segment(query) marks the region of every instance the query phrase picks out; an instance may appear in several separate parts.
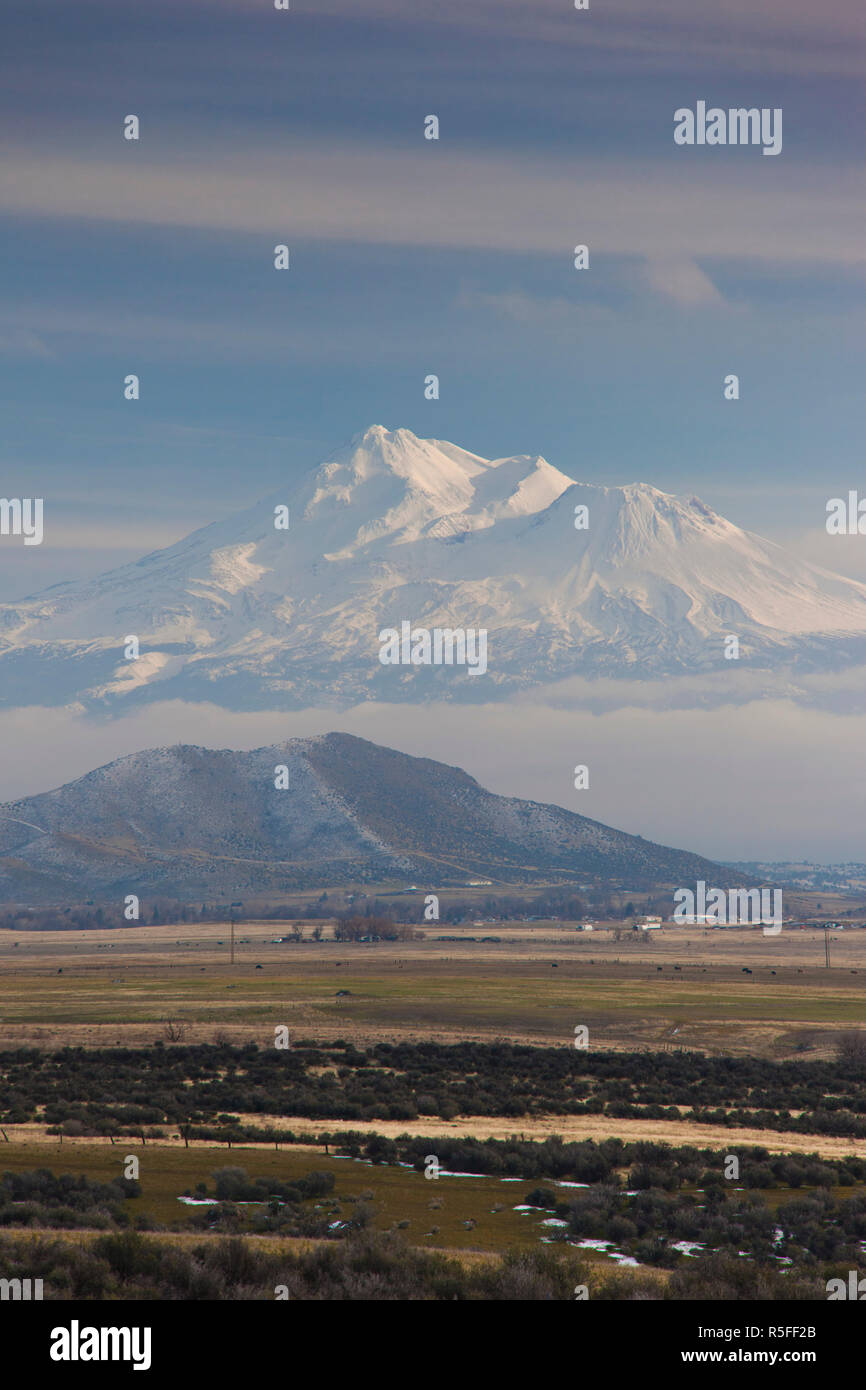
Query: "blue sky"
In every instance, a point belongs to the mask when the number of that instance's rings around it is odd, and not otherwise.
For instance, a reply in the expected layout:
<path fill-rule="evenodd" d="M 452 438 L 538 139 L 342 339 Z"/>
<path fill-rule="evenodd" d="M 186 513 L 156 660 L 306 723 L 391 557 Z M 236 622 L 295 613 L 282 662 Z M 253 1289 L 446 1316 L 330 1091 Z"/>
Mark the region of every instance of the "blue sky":
<path fill-rule="evenodd" d="M 101 550 L 131 554 L 177 536 L 293 476 L 372 421 L 451 439 L 486 455 L 538 451 L 580 478 L 698 491 L 739 523 L 792 534 L 820 524 L 829 471 L 843 490 L 859 477 L 864 338 L 861 146 L 863 21 L 853 0 L 814 7 L 803 0 L 697 8 L 688 0 L 596 0 L 586 14 L 559 2 L 301 3 L 279 14 L 263 0 L 229 3 L 182 0 L 138 6 L 9 2 L 4 27 L 0 113 L 7 133 L 1 242 L 0 383 L 5 492 L 46 497 L 47 543 L 19 577 L 5 568 L 10 594 L 65 574 L 102 567 Z M 770 160 L 754 148 L 678 149 L 672 142 L 674 108 L 697 101 L 783 107 L 784 152 Z M 142 376 L 142 401 L 123 402 L 121 380 L 131 370 Z M 290 244 L 293 268 L 283 276 L 271 268 L 275 242 Z M 738 372 L 743 396 L 734 407 L 722 401 L 722 377 Z M 140 143 L 122 140 L 122 118 L 133 111 L 143 122 Z M 439 143 L 422 139 L 423 117 L 434 111 L 442 123 Z M 591 270 L 575 272 L 570 248 L 589 242 Z M 423 400 L 426 373 L 441 376 L 441 400 Z"/>
<path fill-rule="evenodd" d="M 699 494 L 736 522 L 797 546 L 802 554 L 866 578 L 866 562 L 856 541 L 825 548 L 824 501 L 863 484 L 864 283 L 863 71 L 866 22 L 861 0 L 725 0 L 593 0 L 587 13 L 550 0 L 295 0 L 286 15 L 265 0 L 5 1 L 0 64 L 0 119 L 4 132 L 0 201 L 0 495 L 45 497 L 46 544 L 0 552 L 0 588 L 7 599 L 132 558 L 265 495 L 374 421 L 453 441 L 482 454 L 541 453 L 573 476 L 604 484 L 643 480 L 667 490 Z M 783 108 L 784 151 L 769 159 L 757 148 L 676 148 L 674 110 L 696 103 Z M 128 371 L 141 375 L 141 401 L 124 403 L 121 384 Z M 741 376 L 741 401 L 725 403 L 721 386 L 728 371 Z M 273 245 L 290 244 L 292 270 L 273 271 Z M 573 270 L 572 247 L 589 243 L 591 270 Z M 141 117 L 140 142 L 122 140 L 127 113 Z M 423 400 L 427 373 L 441 377 L 440 401 Z M 440 141 L 422 139 L 427 113 L 441 119 Z M 522 785 L 499 788 L 544 795 L 531 769 Z M 728 852 L 751 858 L 734 835 Z"/>

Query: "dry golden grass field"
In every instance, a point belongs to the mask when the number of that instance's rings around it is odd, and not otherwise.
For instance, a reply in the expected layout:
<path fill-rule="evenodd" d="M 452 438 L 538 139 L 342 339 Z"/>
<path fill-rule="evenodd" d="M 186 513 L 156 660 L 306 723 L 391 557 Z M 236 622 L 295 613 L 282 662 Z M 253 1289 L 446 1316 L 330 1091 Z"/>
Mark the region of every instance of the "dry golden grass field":
<path fill-rule="evenodd" d="M 823 932 L 791 929 L 767 938 L 759 930 L 725 931 L 670 927 L 651 939 L 618 926 L 583 935 L 570 924 L 547 922 L 428 928 L 422 940 L 398 944 L 338 944 L 327 928 L 323 942 L 275 943 L 292 924 L 272 921 L 237 925 L 235 963 L 230 964 L 228 924 L 150 926 L 89 932 L 0 934 L 0 1048 L 171 1044 L 167 1024 L 181 1042 L 250 1041 L 270 1047 L 276 1025 L 288 1025 L 292 1039 L 345 1040 L 358 1044 L 405 1039 L 501 1041 L 572 1047 L 575 1023 L 589 1026 L 591 1046 L 603 1049 L 698 1050 L 779 1059 L 832 1057 L 838 1032 L 866 1026 L 866 930 L 832 932 L 830 970 L 825 967 Z M 206 1238 L 188 1228 L 192 1210 L 176 1199 L 224 1165 L 289 1178 L 317 1169 L 335 1172 L 334 1219 L 349 1219 L 355 1200 L 368 1193 L 376 1229 L 400 1228 L 412 1245 L 450 1251 L 462 1259 L 480 1259 L 507 1249 L 538 1248 L 546 1214 L 514 1211 L 534 1184 L 483 1177 L 440 1178 L 436 1183 L 401 1167 L 376 1167 L 325 1154 L 314 1138 L 325 1129 L 430 1136 L 432 1153 L 438 1136 L 640 1139 L 717 1148 L 754 1143 L 773 1151 L 866 1156 L 866 1141 L 706 1125 L 585 1115 L 514 1120 L 466 1116 L 451 1120 L 320 1122 L 281 1116 L 279 1126 L 310 1136 L 311 1147 L 193 1142 L 187 1147 L 168 1125 L 161 1140 L 56 1139 L 40 1124 L 8 1125 L 0 1150 L 0 1170 L 44 1167 L 102 1178 L 118 1174 L 127 1151 L 139 1155 L 144 1193 L 128 1206 L 177 1231 L 179 1242 Z M 586 1259 L 601 1270 L 614 1267 L 606 1255 L 590 1250 Z M 245 1124 L 268 1124 L 269 1116 L 241 1115 Z M 763 1194 L 772 1204 L 791 1195 L 780 1190 Z M 87 1242 L 93 1235 L 74 1231 L 62 1239 Z M 484 935 L 498 936 L 499 942 L 469 941 Z"/>
<path fill-rule="evenodd" d="M 832 932 L 830 969 L 825 968 L 823 932 L 787 929 L 775 938 L 756 930 L 717 931 L 672 927 L 648 940 L 643 934 L 609 930 L 577 934 L 569 924 L 543 923 L 428 930 L 423 941 L 396 944 L 273 943 L 289 924 L 269 922 L 238 926 L 235 963 L 230 965 L 228 925 L 148 926 L 120 930 L 56 933 L 0 933 L 0 1047 L 141 1044 L 164 1038 L 166 1019 L 181 1023 L 186 1041 L 213 1041 L 215 1037 L 270 1044 L 275 1026 L 285 1023 L 293 1036 L 366 1042 L 393 1039 L 492 1040 L 571 1046 L 576 1023 L 588 1025 L 592 1046 L 617 1049 L 682 1047 L 774 1058 L 830 1057 L 838 1030 L 866 1025 L 866 930 Z M 464 939 L 485 934 L 500 936 L 498 944 Z M 465 938 L 457 943 L 435 940 L 445 934 Z"/>

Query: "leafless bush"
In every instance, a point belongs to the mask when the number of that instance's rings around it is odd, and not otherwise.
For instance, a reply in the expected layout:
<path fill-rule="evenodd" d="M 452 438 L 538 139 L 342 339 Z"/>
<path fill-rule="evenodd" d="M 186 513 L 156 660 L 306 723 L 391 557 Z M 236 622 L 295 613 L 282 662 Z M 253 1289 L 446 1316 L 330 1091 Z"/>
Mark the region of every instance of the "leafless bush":
<path fill-rule="evenodd" d="M 835 1044 L 837 1059 L 843 1063 L 862 1065 L 866 1064 L 866 1029 L 857 1030 L 853 1029 L 839 1034 L 836 1039 Z"/>

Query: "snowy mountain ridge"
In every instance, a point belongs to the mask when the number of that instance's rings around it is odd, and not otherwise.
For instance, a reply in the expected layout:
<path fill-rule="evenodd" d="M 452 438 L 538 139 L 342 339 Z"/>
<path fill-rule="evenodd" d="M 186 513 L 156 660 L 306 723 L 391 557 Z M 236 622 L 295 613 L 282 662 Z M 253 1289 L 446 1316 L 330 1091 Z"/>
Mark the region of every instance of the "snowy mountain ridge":
<path fill-rule="evenodd" d="M 0 805 L 0 902 L 121 901 L 127 892 L 212 901 L 223 897 L 359 882 L 406 882 L 464 885 L 479 876 L 499 883 L 598 880 L 680 884 L 702 879 L 740 882 L 740 876 L 691 853 L 662 846 L 553 805 L 492 794 L 461 769 L 426 758 L 416 758 L 347 734 L 331 733 L 244 751 L 183 745 L 151 749 L 122 757 L 54 790 Z"/>
<path fill-rule="evenodd" d="M 4 706 L 53 703 L 115 709 L 159 699 L 209 700 L 236 710 L 437 698 L 487 700 L 580 675 L 649 678 L 686 673 L 726 672 L 724 638 L 737 635 L 744 663 L 761 670 L 831 671 L 866 659 L 866 585 L 797 561 L 777 545 L 728 522 L 696 497 L 679 498 L 642 483 L 608 487 L 581 483 L 540 457 L 524 455 L 488 460 L 445 441 L 420 439 L 407 430 L 372 426 L 290 488 L 189 535 L 174 545 L 82 583 L 57 585 L 25 600 L 0 605 L 0 686 Z M 377 634 L 404 620 L 424 629 L 487 629 L 488 669 L 477 681 L 455 666 L 382 667 Z M 124 643 L 130 634 L 138 638 L 139 659 L 124 659 Z M 280 509 L 290 519 L 285 530 L 275 523 Z"/>

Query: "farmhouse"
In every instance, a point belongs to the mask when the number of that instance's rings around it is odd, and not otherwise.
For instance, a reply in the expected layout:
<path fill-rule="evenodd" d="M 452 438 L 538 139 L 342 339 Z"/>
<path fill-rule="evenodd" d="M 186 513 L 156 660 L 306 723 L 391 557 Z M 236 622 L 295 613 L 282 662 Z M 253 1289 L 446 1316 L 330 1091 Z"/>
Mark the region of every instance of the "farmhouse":
<path fill-rule="evenodd" d="M 662 929 L 662 922 L 660 917 L 642 917 L 637 920 L 634 925 L 634 930 L 639 931 L 656 931 Z"/>

